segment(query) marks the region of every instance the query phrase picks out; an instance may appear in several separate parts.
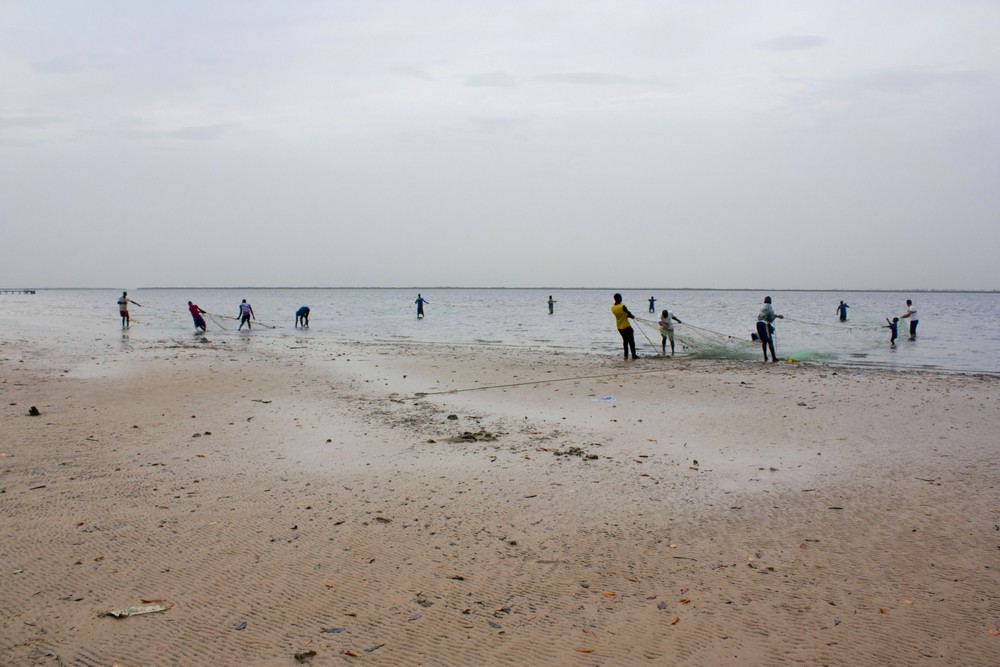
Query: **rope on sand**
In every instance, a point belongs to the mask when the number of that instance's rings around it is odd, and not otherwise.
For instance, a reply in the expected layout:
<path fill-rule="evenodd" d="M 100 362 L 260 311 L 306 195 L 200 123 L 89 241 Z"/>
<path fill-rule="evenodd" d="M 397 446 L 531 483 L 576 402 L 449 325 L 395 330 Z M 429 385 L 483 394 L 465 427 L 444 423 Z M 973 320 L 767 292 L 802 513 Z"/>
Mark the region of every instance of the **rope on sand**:
<path fill-rule="evenodd" d="M 635 371 L 622 371 L 604 374 L 579 376 L 563 378 L 557 378 L 493 385 L 427 392 L 418 392 L 409 398 L 400 400 L 414 400 L 428 396 L 460 393 L 493 389 L 561 382 L 589 379 L 598 379 L 628 375 L 640 375 L 663 372 L 666 368 Z"/>

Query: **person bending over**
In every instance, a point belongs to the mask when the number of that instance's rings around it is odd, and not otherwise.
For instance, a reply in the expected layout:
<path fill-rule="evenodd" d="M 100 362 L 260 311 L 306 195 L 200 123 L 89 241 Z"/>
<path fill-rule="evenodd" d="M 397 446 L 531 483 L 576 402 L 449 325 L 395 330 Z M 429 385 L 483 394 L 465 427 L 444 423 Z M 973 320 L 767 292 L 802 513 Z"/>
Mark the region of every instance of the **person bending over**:
<path fill-rule="evenodd" d="M 251 318 L 255 320 L 255 315 L 252 308 L 245 299 L 243 299 L 239 309 L 240 323 L 238 329 L 240 331 L 245 323 L 249 329 L 252 329 L 251 322 Z"/>
<path fill-rule="evenodd" d="M 661 339 L 662 352 L 665 357 L 666 343 L 669 338 L 671 356 L 673 356 L 675 348 L 673 320 L 679 323 L 683 323 L 665 308 L 660 315 L 659 326 L 661 335 Z"/>
<path fill-rule="evenodd" d="M 207 313 L 198 306 L 189 301 L 188 304 L 189 310 L 192 316 L 196 331 L 200 328 L 203 332 L 207 331 L 206 323 L 202 315 Z"/>

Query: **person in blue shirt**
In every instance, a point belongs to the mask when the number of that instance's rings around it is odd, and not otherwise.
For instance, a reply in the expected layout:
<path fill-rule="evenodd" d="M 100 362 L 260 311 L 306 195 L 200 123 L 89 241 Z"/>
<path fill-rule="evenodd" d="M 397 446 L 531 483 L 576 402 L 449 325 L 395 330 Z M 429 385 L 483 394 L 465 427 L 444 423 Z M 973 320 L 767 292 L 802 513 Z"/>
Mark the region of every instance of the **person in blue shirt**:
<path fill-rule="evenodd" d="M 242 330 L 242 326 L 246 323 L 248 330 L 252 329 L 251 322 L 251 318 L 255 320 L 255 315 L 251 306 L 247 303 L 246 299 L 243 299 L 239 308 L 239 314 L 240 322 L 238 330 Z"/>
<path fill-rule="evenodd" d="M 890 321 L 886 317 L 888 324 L 883 327 L 888 328 L 891 334 L 890 339 L 890 345 L 894 347 L 898 334 L 898 326 L 899 318 L 895 317 Z"/>
<path fill-rule="evenodd" d="M 651 296 L 648 301 L 649 301 L 649 312 L 651 313 L 655 313 L 655 308 L 656 298 L 652 296 Z"/>
<path fill-rule="evenodd" d="M 421 294 L 418 292 L 418 296 L 415 302 L 417 309 L 417 318 L 421 320 L 424 316 L 424 304 L 429 302 L 422 298 Z"/>
<path fill-rule="evenodd" d="M 759 313 L 756 325 L 756 338 L 761 342 L 765 362 L 768 361 L 768 348 L 770 348 L 771 358 L 772 363 L 777 361 L 773 339 L 774 329 L 773 323 L 776 318 L 783 319 L 783 315 L 776 314 L 771 304 L 772 302 L 771 297 L 767 296 L 764 300 L 764 304 Z"/>
<path fill-rule="evenodd" d="M 302 306 L 295 312 L 295 327 L 298 328 L 301 322 L 302 328 L 307 328 L 309 325 L 309 320 L 310 308 L 307 306 Z"/>
<path fill-rule="evenodd" d="M 847 310 L 849 307 L 844 301 L 840 301 L 840 304 L 837 308 L 837 313 L 841 322 L 847 321 Z"/>

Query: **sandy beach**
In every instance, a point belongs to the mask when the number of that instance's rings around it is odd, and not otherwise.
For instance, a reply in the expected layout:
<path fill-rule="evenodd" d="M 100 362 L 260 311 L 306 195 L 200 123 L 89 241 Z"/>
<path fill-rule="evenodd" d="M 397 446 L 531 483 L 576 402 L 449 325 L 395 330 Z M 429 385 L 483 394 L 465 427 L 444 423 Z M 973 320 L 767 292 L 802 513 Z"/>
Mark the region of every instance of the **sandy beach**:
<path fill-rule="evenodd" d="M 0 430 L 0 665 L 673 665 L 993 665 L 1000 662 L 1000 467 L 997 460 L 1000 386 L 996 377 L 752 362 L 647 358 L 625 363 L 616 357 L 542 352 L 516 347 L 374 344 L 343 345 L 322 354 L 193 341 L 125 354 L 63 359 L 15 342 L 0 352 L 3 396 Z M 158 603 L 166 610 L 117 619 L 109 611 Z"/>

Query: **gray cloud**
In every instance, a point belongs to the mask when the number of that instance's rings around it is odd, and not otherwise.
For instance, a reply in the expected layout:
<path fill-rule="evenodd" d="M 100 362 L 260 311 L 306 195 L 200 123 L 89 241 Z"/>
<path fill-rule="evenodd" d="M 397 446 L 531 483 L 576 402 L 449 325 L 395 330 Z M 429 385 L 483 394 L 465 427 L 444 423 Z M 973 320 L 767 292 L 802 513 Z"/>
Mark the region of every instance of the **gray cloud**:
<path fill-rule="evenodd" d="M 231 128 L 231 125 L 218 125 L 190 126 L 165 131 L 126 130 L 123 134 L 128 137 L 139 139 L 169 138 L 185 141 L 212 141 L 220 138 L 226 130 Z"/>
<path fill-rule="evenodd" d="M 818 36 L 810 35 L 787 35 L 760 43 L 761 47 L 768 50 L 779 52 L 806 50 L 816 48 L 823 46 L 827 43 L 826 39 Z"/>
<path fill-rule="evenodd" d="M 34 70 L 41 73 L 52 74 L 57 74 L 70 73 L 79 71 L 81 67 L 79 63 L 76 59 L 68 57 L 63 57 L 55 59 L 35 62 L 31 65 Z"/>
<path fill-rule="evenodd" d="M 466 76 L 463 84 L 469 87 L 496 87 L 511 88 L 516 85 L 516 79 L 511 75 L 501 70 L 492 72 Z"/>
<path fill-rule="evenodd" d="M 500 284 L 506 279 L 522 284 L 730 286 L 743 285 L 759 264 L 753 233 L 766 220 L 769 254 L 795 260 L 769 264 L 768 283 L 788 287 L 999 287 L 1000 266 L 990 254 L 1000 240 L 996 199 L 1000 55 L 988 3 L 855 3 L 848 12 L 839 3 L 727 3 L 724 13 L 713 3 L 534 2 L 515 0 L 498 13 L 490 3 L 285 3 L 183 0 L 179 3 L 7 2 L 14 14 L 0 28 L 4 74 L 0 104 L 0 215 L 47 239 L 46 253 L 6 253 L 0 267 L 14 281 L 50 285 L 153 284 Z M 118 252 L 129 263 L 105 262 L 110 237 L 138 222 L 154 239 L 198 236 L 203 268 L 193 277 L 174 253 Z M 496 272 L 465 248 L 488 248 L 492 257 L 522 257 L 526 247 L 539 256 Z M 629 237 L 655 241 L 629 244 L 629 271 L 605 260 L 627 223 Z M 249 261 L 236 266 L 211 261 L 228 251 L 236 234 Z M 683 247 L 664 279 L 662 253 Z M 857 271 L 847 270 L 830 247 L 844 247 Z M 119 198 L 104 195 L 126 181 Z"/>
<path fill-rule="evenodd" d="M 171 138 L 183 140 L 200 141 L 205 141 L 214 140 L 220 138 L 228 126 L 222 125 L 212 125 L 210 126 L 194 126 L 182 128 L 162 133 L 162 135 Z"/>
<path fill-rule="evenodd" d="M 863 89 L 883 92 L 902 93 L 908 93 L 919 92 L 930 87 L 940 85 L 973 85 L 991 80 L 993 76 L 992 72 L 980 71 L 942 71 L 893 70 L 873 73 L 845 80 L 844 83 Z"/>
<path fill-rule="evenodd" d="M 978 99 L 985 95 L 989 97 L 993 89 L 991 82 L 996 78 L 993 72 L 981 70 L 927 71 L 908 69 L 893 69 L 833 78 L 781 77 L 782 81 L 796 86 L 800 90 L 789 99 L 793 107 L 816 110 L 832 103 L 836 106 L 855 111 L 880 100 L 895 98 L 902 104 L 909 104 L 909 98 L 937 89 L 947 90 L 951 99 L 960 94 L 966 99 Z"/>
<path fill-rule="evenodd" d="M 430 81 L 434 79 L 432 77 L 420 68 L 408 65 L 395 65 L 390 67 L 390 71 L 401 76 Z"/>
<path fill-rule="evenodd" d="M 0 145 L 9 146 L 31 146 L 46 143 L 57 137 L 66 138 L 65 118 L 52 116 L 23 114 L 19 115 L 0 116 Z"/>
<path fill-rule="evenodd" d="M 38 128 L 50 126 L 60 122 L 58 118 L 46 116 L 18 116 L 4 117 L 0 116 L 0 128 Z"/>
<path fill-rule="evenodd" d="M 524 121 L 518 118 L 499 116 L 471 116 L 467 118 L 468 127 L 472 131 L 484 134 L 495 135 L 507 135 L 523 125 Z"/>
<path fill-rule="evenodd" d="M 568 72 L 542 75 L 535 77 L 537 81 L 548 83 L 559 83 L 579 85 L 663 85 L 662 82 L 648 79 L 638 79 L 621 75 L 597 72 Z"/>

